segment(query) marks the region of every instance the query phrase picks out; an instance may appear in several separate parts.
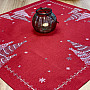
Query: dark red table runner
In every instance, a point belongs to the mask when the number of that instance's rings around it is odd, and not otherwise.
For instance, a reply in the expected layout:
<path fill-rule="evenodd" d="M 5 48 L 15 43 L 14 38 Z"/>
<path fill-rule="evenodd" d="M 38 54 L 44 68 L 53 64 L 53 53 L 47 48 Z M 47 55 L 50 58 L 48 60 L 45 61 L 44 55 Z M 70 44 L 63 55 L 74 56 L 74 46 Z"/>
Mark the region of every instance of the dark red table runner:
<path fill-rule="evenodd" d="M 16 9 L 6 13 L 0 15 L 0 78 L 1 78 L 14 89 L 17 90 L 47 90 L 77 90 L 85 83 L 90 79 L 90 67 L 89 69 L 90 61 L 90 29 L 90 11 L 83 9 L 67 4 L 57 1 L 52 0 L 50 1 L 46 1 L 42 0 L 40 1 L 39 1 L 21 8 Z M 50 33 L 46 34 L 41 34 L 37 32 L 35 32 L 32 26 L 32 18 L 35 13 L 36 9 L 40 8 L 41 7 L 48 7 L 52 9 L 54 14 L 55 14 L 59 23 L 54 31 Z"/>

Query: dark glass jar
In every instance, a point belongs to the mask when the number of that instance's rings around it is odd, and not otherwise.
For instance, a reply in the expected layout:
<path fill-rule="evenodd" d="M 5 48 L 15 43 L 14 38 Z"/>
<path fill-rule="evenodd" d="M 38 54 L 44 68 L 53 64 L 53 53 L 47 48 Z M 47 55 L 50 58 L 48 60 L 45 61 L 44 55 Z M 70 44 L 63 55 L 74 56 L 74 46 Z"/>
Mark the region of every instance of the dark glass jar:
<path fill-rule="evenodd" d="M 55 15 L 52 13 L 52 9 L 48 8 L 39 8 L 38 10 L 37 8 L 35 15 L 34 15 L 32 20 L 32 24 L 35 30 L 42 33 L 47 33 L 53 31 L 55 28 L 57 23 L 57 19 Z"/>

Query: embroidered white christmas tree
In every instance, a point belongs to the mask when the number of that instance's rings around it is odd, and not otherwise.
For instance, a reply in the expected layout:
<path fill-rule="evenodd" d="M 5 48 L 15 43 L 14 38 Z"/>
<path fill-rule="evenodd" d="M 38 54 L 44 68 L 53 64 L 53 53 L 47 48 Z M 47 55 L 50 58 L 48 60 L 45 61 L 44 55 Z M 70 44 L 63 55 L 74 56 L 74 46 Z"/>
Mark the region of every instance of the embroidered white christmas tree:
<path fill-rule="evenodd" d="M 88 13 L 82 13 L 80 17 L 75 21 L 78 21 L 84 19 L 90 18 L 90 14 Z"/>
<path fill-rule="evenodd" d="M 76 20 L 76 22 L 78 18 L 81 17 L 82 13 L 74 13 L 76 14 L 72 14 L 68 19 L 63 22 L 66 22 L 72 20 Z"/>
<path fill-rule="evenodd" d="M 69 13 L 67 14 L 71 14 L 71 15 L 68 19 L 63 22 L 66 22 L 72 20 L 79 21 L 85 19 L 90 18 L 90 13 L 82 12 L 81 11 L 83 10 L 76 8 L 75 8 Z"/>
<path fill-rule="evenodd" d="M 28 21 L 28 20 L 25 16 L 21 16 L 14 15 L 10 16 L 15 19 L 20 19 L 21 20 Z"/>
<path fill-rule="evenodd" d="M 1 15 L 0 17 L 5 18 L 11 20 L 13 20 L 9 14 L 3 14 L 5 15 Z"/>
<path fill-rule="evenodd" d="M 23 21 L 28 21 L 29 23 L 29 21 L 26 17 L 30 18 L 32 17 L 28 15 L 24 10 L 19 10 L 21 11 L 17 11 L 12 14 L 15 14 L 11 16 L 12 18 L 16 19 L 25 20 Z"/>
<path fill-rule="evenodd" d="M 18 54 L 9 55 L 12 54 L 14 51 L 15 50 L 23 44 L 28 41 L 25 41 L 20 43 L 14 44 L 13 45 L 9 45 L 9 44 L 13 43 L 12 41 L 8 43 L 6 43 L 1 45 L 2 49 L 0 50 L 0 68 L 12 58 Z M 10 56 L 9 56 L 10 55 Z"/>
<path fill-rule="evenodd" d="M 68 49 L 72 51 L 79 57 L 80 57 L 81 60 L 84 61 L 85 64 L 90 65 L 90 46 L 81 45 L 81 44 L 73 42 L 69 40 L 66 41 L 70 42 L 77 50 L 72 49 L 74 48 L 70 48 Z"/>
<path fill-rule="evenodd" d="M 70 12 L 67 14 L 72 14 L 73 13 L 74 14 L 80 12 L 78 11 L 82 11 L 82 10 L 78 8 L 75 8 Z"/>
<path fill-rule="evenodd" d="M 0 51 L 4 48 L 8 46 L 10 44 L 14 42 L 15 41 L 13 41 L 0 45 Z"/>
<path fill-rule="evenodd" d="M 20 16 L 24 16 L 30 18 L 30 16 L 23 10 L 18 11 L 14 12 L 15 15 Z"/>
<path fill-rule="evenodd" d="M 11 59 L 16 56 L 18 55 L 16 54 L 14 54 L 10 56 L 5 57 L 7 56 L 0 54 L 0 68 Z"/>

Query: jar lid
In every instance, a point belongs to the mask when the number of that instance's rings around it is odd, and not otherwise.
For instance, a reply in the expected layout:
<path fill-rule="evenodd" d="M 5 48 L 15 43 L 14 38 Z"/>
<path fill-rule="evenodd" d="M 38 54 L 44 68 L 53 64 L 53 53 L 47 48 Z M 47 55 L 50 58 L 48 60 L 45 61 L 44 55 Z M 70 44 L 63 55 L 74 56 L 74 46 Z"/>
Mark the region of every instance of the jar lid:
<path fill-rule="evenodd" d="M 39 15 L 48 15 L 52 13 L 52 9 L 48 8 L 44 8 L 40 7 L 40 8 L 36 10 L 36 13 Z"/>

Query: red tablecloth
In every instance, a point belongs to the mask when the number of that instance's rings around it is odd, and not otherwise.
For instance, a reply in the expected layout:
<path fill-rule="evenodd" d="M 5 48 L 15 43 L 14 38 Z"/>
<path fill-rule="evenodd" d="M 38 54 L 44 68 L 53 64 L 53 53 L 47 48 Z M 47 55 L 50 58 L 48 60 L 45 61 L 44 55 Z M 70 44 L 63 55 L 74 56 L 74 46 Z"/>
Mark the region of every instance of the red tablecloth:
<path fill-rule="evenodd" d="M 1 78 L 15 90 L 45 90 L 77 90 L 85 83 L 90 79 L 90 67 L 89 69 L 90 61 L 90 29 L 90 11 L 83 9 L 67 4 L 58 1 L 52 0 L 51 1 L 47 0 L 47 1 L 42 0 L 40 1 L 39 1 L 21 8 L 16 9 L 6 13 L 0 15 L 0 78 Z M 59 23 L 54 31 L 50 33 L 46 34 L 42 34 L 34 31 L 33 27 L 32 26 L 32 18 L 35 13 L 36 9 L 40 8 L 41 7 L 48 7 L 52 9 L 54 14 L 55 14 Z"/>

